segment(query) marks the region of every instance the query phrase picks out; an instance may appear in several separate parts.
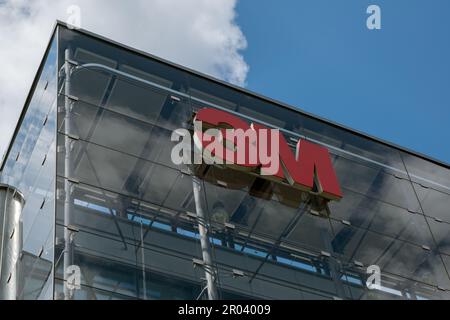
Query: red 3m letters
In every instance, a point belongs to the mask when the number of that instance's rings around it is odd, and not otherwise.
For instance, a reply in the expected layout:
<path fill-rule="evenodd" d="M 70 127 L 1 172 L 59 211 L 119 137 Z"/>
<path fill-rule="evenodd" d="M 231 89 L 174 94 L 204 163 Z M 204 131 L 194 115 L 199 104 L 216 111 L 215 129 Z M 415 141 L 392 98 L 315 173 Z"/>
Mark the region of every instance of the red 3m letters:
<path fill-rule="evenodd" d="M 282 182 L 286 182 L 298 189 L 308 191 L 312 191 L 316 187 L 319 194 L 324 198 L 331 200 L 338 200 L 342 198 L 342 194 L 336 174 L 331 161 L 330 155 L 327 149 L 321 146 L 302 139 L 298 140 L 295 156 L 288 145 L 283 135 L 279 133 L 278 138 L 278 156 L 279 164 L 277 173 L 271 176 L 266 176 L 267 179 L 276 180 Z M 226 128 L 236 130 L 241 130 L 246 131 L 250 129 L 256 131 L 256 137 L 260 140 L 262 129 L 271 130 L 259 124 L 254 123 L 250 125 L 245 121 L 227 112 L 210 108 L 205 108 L 198 111 L 193 121 L 201 121 L 204 127 L 211 128 L 216 128 L 220 130 L 224 133 Z M 223 156 L 224 160 L 234 163 L 237 157 L 236 152 L 224 151 Z M 264 165 L 258 159 L 255 163 L 251 163 L 247 161 L 238 165 L 245 167 L 261 168 Z M 268 152 L 276 152 L 276 150 L 271 150 L 270 143 L 270 134 L 268 140 L 266 136 Z M 208 148 L 209 143 L 202 140 L 203 147 Z M 249 159 L 248 150 L 244 150 L 247 159 Z M 203 136 L 203 133 L 196 132 L 197 135 Z M 250 149 L 250 141 L 246 146 Z"/>

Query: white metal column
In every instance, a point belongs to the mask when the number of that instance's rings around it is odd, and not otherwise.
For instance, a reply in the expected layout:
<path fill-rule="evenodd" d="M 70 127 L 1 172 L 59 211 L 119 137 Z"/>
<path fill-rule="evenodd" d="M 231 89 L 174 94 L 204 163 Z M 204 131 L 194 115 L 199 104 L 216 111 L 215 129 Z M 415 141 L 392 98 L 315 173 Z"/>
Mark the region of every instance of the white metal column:
<path fill-rule="evenodd" d="M 21 253 L 23 244 L 22 231 L 22 224 L 20 220 L 23 207 L 25 203 L 23 195 L 16 189 L 7 185 L 0 185 L 0 270 L 0 300 L 16 300 L 19 287 L 19 276 L 20 269 L 17 264 Z"/>
<path fill-rule="evenodd" d="M 64 173 L 66 178 L 64 184 L 65 193 L 64 198 L 64 252 L 63 256 L 64 260 L 63 266 L 64 278 L 64 300 L 70 300 L 73 296 L 73 290 L 70 289 L 68 285 L 68 273 L 69 267 L 73 265 L 74 254 L 73 251 L 73 233 L 69 228 L 72 223 L 72 205 L 71 184 L 68 179 L 72 177 L 72 157 L 71 153 L 72 145 L 72 139 L 70 138 L 71 128 L 70 129 L 71 123 L 70 114 L 71 110 L 70 87 L 71 69 L 70 62 L 70 49 L 65 49 L 65 63 L 64 67 L 65 73 L 65 85 L 64 89 L 65 95 L 65 116 L 64 120 L 65 134 L 64 138 L 65 140 L 64 150 L 65 154 L 64 169 Z"/>

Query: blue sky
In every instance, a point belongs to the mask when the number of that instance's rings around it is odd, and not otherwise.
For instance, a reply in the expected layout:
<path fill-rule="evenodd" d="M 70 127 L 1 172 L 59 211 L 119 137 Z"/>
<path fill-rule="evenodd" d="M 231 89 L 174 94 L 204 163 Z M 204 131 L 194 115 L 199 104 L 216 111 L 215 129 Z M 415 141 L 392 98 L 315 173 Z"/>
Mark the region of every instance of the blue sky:
<path fill-rule="evenodd" d="M 290 1 L 242 0 L 237 5 L 237 21 L 248 41 L 248 48 L 242 52 L 251 69 L 246 80 L 248 89 L 290 104 L 312 113 L 444 161 L 450 164 L 450 125 L 450 0 L 397 0 L 393 1 L 371 0 L 314 0 Z M 367 8 L 370 4 L 380 5 L 382 15 L 382 30 L 368 30 L 366 26 Z"/>

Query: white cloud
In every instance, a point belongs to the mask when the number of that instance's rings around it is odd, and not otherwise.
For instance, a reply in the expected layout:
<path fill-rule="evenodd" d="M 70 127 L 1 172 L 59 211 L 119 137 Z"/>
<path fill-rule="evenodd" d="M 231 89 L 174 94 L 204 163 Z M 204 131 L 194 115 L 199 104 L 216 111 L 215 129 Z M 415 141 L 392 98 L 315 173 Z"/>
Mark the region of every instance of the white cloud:
<path fill-rule="evenodd" d="M 235 20 L 236 0 L 91 0 L 0 0 L 0 37 L 1 41 L 0 58 L 0 156 L 4 154 L 40 61 L 42 57 L 56 18 L 66 22 L 69 16 L 67 10 L 72 4 L 81 7 L 81 27 L 128 45 L 239 85 L 244 85 L 247 73 L 249 69 L 240 52 L 247 47 L 246 40 Z"/>

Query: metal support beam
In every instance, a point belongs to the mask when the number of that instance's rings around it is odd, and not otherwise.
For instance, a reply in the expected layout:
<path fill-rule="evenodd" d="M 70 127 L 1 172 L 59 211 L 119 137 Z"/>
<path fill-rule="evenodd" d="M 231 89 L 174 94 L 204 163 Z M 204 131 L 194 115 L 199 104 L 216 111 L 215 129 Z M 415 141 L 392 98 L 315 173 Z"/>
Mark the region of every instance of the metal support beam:
<path fill-rule="evenodd" d="M 202 183 L 198 177 L 192 176 L 193 191 L 197 216 L 199 233 L 200 237 L 200 242 L 204 266 L 208 297 L 209 300 L 218 300 L 218 293 L 216 283 L 216 269 L 213 264 L 211 246 L 208 233 L 209 226 L 205 212 L 204 208 L 204 204 L 202 194 Z"/>
<path fill-rule="evenodd" d="M 340 264 L 332 254 L 334 252 L 329 232 L 324 230 L 320 230 L 320 235 L 324 245 L 327 251 L 330 255 L 329 257 L 323 257 L 328 264 L 330 275 L 335 286 L 336 290 L 337 297 L 344 299 L 346 298 L 345 288 L 342 281 L 342 272 Z"/>
<path fill-rule="evenodd" d="M 73 249 L 73 232 L 68 228 L 72 223 L 72 204 L 71 184 L 69 180 L 65 178 L 64 187 L 65 191 L 64 204 L 64 262 L 63 266 L 64 278 L 64 300 L 71 300 L 73 297 L 73 290 L 69 289 L 68 282 L 68 276 L 67 271 L 71 265 L 73 265 L 74 256 Z M 65 117 L 64 121 L 65 129 L 65 148 L 64 175 L 68 178 L 72 177 L 72 160 L 71 151 L 73 140 L 68 136 L 71 132 L 71 127 L 70 110 L 71 106 L 70 91 L 71 66 L 69 62 L 70 60 L 70 49 L 65 49 L 65 86 L 64 84 L 65 91 Z"/>

